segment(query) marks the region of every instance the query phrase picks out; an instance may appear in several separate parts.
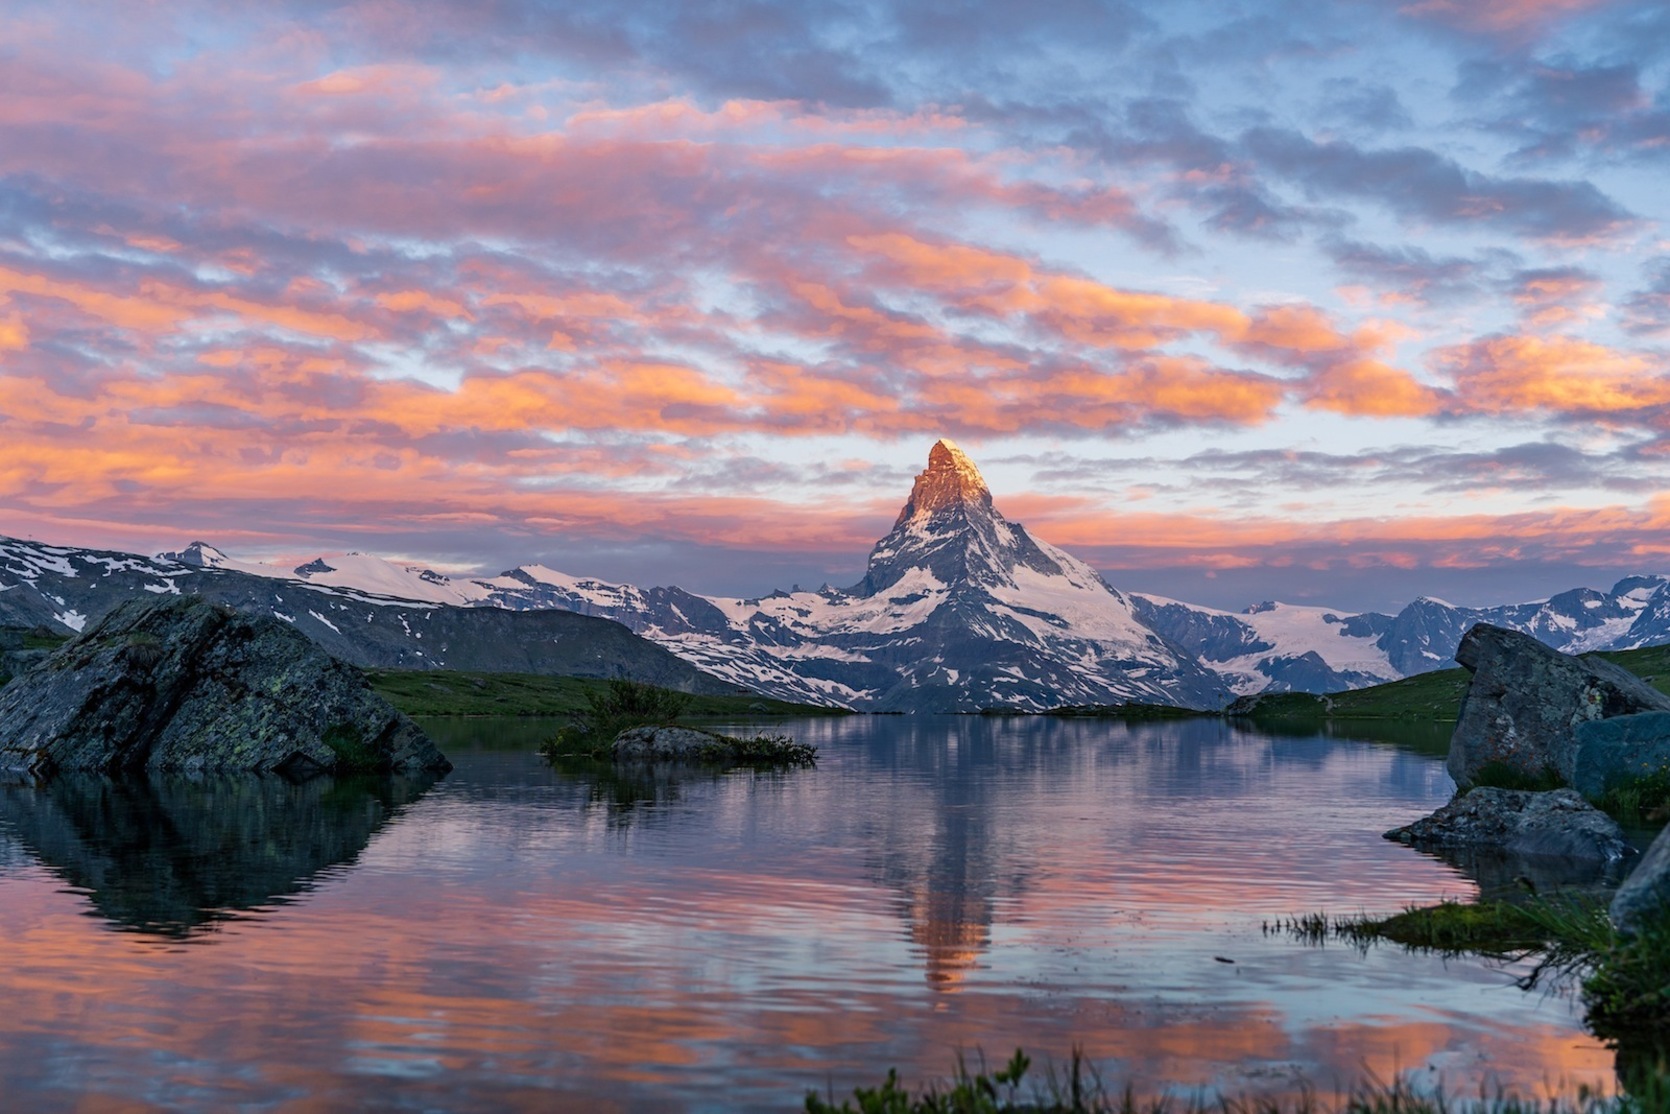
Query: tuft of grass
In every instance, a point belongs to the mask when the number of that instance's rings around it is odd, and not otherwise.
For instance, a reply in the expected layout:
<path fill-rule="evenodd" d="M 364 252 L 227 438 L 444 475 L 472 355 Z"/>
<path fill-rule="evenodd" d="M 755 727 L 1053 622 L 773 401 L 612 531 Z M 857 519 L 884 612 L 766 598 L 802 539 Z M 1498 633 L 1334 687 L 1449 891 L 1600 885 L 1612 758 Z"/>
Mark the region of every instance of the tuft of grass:
<path fill-rule="evenodd" d="M 715 744 L 699 753 L 698 760 L 741 766 L 764 767 L 816 767 L 817 749 L 815 745 L 798 742 L 789 736 L 780 734 L 769 735 L 761 734 L 748 739 L 718 734 Z"/>
<path fill-rule="evenodd" d="M 1591 954 L 1586 965 L 1589 971 L 1581 986 L 1589 1025 L 1604 1039 L 1627 1040 L 1650 1034 L 1662 1042 L 1670 1033 L 1670 915 L 1628 937 L 1616 936 Z"/>
<path fill-rule="evenodd" d="M 1500 760 L 1494 760 L 1483 765 L 1473 775 L 1471 788 L 1484 787 L 1542 792 L 1566 787 L 1566 782 L 1556 769 L 1547 766 L 1534 773 Z"/>
<path fill-rule="evenodd" d="M 372 772 L 380 769 L 381 763 L 375 750 L 365 742 L 360 731 L 351 724 L 343 723 L 328 728 L 322 735 L 322 740 L 337 756 L 339 762 L 335 772 L 350 773 Z"/>
<path fill-rule="evenodd" d="M 1641 776 L 1623 779 L 1610 784 L 1595 804 L 1622 824 L 1635 827 L 1664 824 L 1670 817 L 1670 767 L 1663 767 Z"/>
<path fill-rule="evenodd" d="M 1284 933 L 1311 945 L 1339 939 L 1361 944 L 1383 939 L 1413 949 L 1435 951 L 1449 955 L 1474 954 L 1503 958 L 1542 953 L 1557 965 L 1569 965 L 1612 946 L 1616 938 L 1604 905 L 1596 900 L 1554 896 L 1518 903 L 1499 901 L 1458 902 L 1446 901 L 1430 906 L 1410 906 L 1390 917 L 1332 916 L 1322 912 L 1294 916 L 1264 923 L 1265 934 Z"/>
<path fill-rule="evenodd" d="M 1265 933 L 1284 932 L 1313 945 L 1341 937 L 1362 944 L 1379 939 L 1450 954 L 1478 954 L 1502 958 L 1540 957 L 1538 964 L 1520 983 L 1528 989 L 1548 977 L 1577 981 L 1589 1029 L 1618 1050 L 1619 1074 L 1628 1096 L 1604 1110 L 1661 1114 L 1670 1110 L 1670 911 L 1629 937 L 1618 932 L 1598 899 L 1563 896 L 1515 904 L 1501 902 L 1445 903 L 1428 907 L 1412 907 L 1390 918 L 1336 918 L 1317 912 L 1264 924 Z M 1364 1107 L 1368 1109 L 1428 1109 L 1421 1107 Z"/>
<path fill-rule="evenodd" d="M 1335 1107 L 1322 1107 L 1308 1086 L 1293 1098 L 1198 1096 L 1183 1102 L 1170 1097 L 1139 1099 L 1130 1087 L 1112 1094 L 1076 1048 L 1068 1068 L 1060 1073 L 1051 1070 L 1041 1083 L 1024 1085 L 1032 1059 L 1019 1048 L 1005 1066 L 994 1072 L 969 1070 L 960 1056 L 952 1079 L 909 1089 L 894 1068 L 877 1087 L 856 1087 L 848 1100 L 808 1093 L 803 1107 L 807 1114 L 1097 1114 L 1323 1114 L 1331 1109 L 1335 1114 L 1660 1114 L 1669 1108 L 1660 1101 L 1670 1094 L 1662 1079 L 1642 1082 L 1640 1090 L 1616 1097 L 1595 1094 L 1581 1087 L 1574 1097 L 1535 1100 L 1504 1093 L 1465 1101 L 1419 1090 L 1403 1077 L 1388 1084 L 1370 1077 Z"/>

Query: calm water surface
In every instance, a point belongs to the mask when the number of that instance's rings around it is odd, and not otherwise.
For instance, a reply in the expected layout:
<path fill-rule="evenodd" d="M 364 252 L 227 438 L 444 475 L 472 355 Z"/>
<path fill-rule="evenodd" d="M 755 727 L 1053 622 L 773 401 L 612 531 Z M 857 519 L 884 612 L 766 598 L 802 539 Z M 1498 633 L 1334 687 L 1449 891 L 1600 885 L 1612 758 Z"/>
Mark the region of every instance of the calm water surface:
<path fill-rule="evenodd" d="M 0 790 L 0 1104 L 32 1109 L 600 1109 L 667 1110 L 797 1109 L 805 1090 L 876 1082 L 891 1064 L 913 1079 L 944 1076 L 960 1051 L 1002 1059 L 1017 1045 L 1059 1062 L 1077 1045 L 1118 1085 L 1273 1093 L 1307 1078 L 1324 1094 L 1403 1071 L 1469 1093 L 1496 1081 L 1536 1094 L 1610 1080 L 1612 1056 L 1585 1033 L 1568 998 L 1515 988 L 1516 967 L 1344 946 L 1313 947 L 1260 930 L 1265 920 L 1301 912 L 1384 912 L 1477 892 L 1458 870 L 1381 839 L 1380 832 L 1436 808 L 1453 788 L 1431 748 L 1249 733 L 1215 720 L 1148 726 L 965 717 L 858 717 L 792 723 L 787 730 L 822 747 L 816 771 L 625 778 L 551 771 L 531 751 L 549 723 L 483 720 L 429 723 L 457 768 L 439 783 L 206 779 L 117 785 L 93 779 Z"/>

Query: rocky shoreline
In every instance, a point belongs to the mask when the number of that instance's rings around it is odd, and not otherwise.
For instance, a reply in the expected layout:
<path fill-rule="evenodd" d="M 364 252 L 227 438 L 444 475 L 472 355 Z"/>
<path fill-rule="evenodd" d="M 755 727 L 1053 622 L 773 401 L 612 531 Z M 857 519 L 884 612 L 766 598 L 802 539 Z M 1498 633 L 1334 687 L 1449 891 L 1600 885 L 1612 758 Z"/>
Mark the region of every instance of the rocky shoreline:
<path fill-rule="evenodd" d="M 1670 769 L 1670 698 L 1624 669 L 1597 657 L 1565 655 L 1521 633 L 1479 623 L 1464 635 L 1454 657 L 1471 674 L 1451 741 L 1446 765 L 1459 790 L 1454 799 L 1431 815 L 1385 833 L 1386 837 L 1446 858 L 1462 854 L 1496 860 L 1497 871 L 1536 888 L 1538 878 L 1556 879 L 1563 890 L 1604 886 L 1627 872 L 1609 906 L 1613 923 L 1625 935 L 1670 917 L 1670 828 L 1661 831 L 1644 854 L 1629 842 L 1619 824 L 1594 805 L 1605 794 Z"/>

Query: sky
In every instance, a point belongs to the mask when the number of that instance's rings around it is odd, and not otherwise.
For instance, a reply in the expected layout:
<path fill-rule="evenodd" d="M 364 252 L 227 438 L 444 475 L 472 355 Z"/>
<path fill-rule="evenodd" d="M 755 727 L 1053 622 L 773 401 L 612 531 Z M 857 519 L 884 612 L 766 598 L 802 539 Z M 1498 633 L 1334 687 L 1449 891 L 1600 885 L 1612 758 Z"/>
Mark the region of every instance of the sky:
<path fill-rule="evenodd" d="M 939 436 L 953 437 L 980 465 L 1004 515 L 1099 567 L 1113 585 L 1232 608 L 1269 598 L 1385 611 L 1422 594 L 1497 604 L 1670 567 L 1670 5 L 1602 0 L 1371 0 L 1142 3 L 996 0 L 633 3 L 626 0 L 278 0 L 198 2 L 0 2 L 0 534 L 147 553 L 201 539 L 244 559 L 287 560 L 352 549 L 462 573 L 539 562 L 570 572 L 726 595 L 856 582 Z"/>

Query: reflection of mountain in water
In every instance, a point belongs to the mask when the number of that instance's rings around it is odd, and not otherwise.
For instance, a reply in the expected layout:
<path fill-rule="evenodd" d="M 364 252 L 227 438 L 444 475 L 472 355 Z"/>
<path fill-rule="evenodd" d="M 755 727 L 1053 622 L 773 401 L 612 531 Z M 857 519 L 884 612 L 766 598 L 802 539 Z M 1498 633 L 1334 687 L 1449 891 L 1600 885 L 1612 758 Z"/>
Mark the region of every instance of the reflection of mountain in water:
<path fill-rule="evenodd" d="M 311 878 L 327 868 L 354 860 L 380 828 L 434 784 L 434 777 L 321 777 L 297 784 L 274 775 L 155 775 L 117 779 L 96 775 L 61 775 L 44 786 L 0 785 L 0 816 L 25 849 L 74 887 L 86 891 L 95 911 L 122 928 L 175 937 L 188 937 L 231 915 L 307 889 Z"/>
<path fill-rule="evenodd" d="M 874 882 L 892 891 L 906 935 L 921 958 L 929 985 L 946 991 L 960 988 L 991 945 L 994 927 L 1017 913 L 1063 835 L 1013 805 L 1017 798 L 1049 799 L 1059 788 L 1104 785 L 1106 822 L 1090 826 L 1098 839 L 1130 839 L 1136 847 L 1149 838 L 1141 811 L 1150 799 L 1180 802 L 1210 826 L 1212 810 L 1267 800 L 1274 780 L 1313 781 L 1331 801 L 1351 801 L 1359 789 L 1391 785 L 1423 797 L 1435 764 L 1400 741 L 1384 747 L 1388 761 L 1354 772 L 1349 764 L 1329 768 L 1343 751 L 1319 738 L 1269 735 L 1212 718 L 1131 727 L 1119 721 L 989 717 L 876 719 L 867 734 L 871 770 L 891 770 L 891 779 L 867 782 L 859 828 Z M 818 724 L 806 724 L 798 736 L 835 750 L 835 739 L 820 739 Z M 842 724 L 843 738 L 857 742 L 853 724 Z M 1118 892 L 1117 874 L 1109 876 L 1108 898 Z"/>
<path fill-rule="evenodd" d="M 870 818 L 871 845 L 879 850 L 873 864 L 879 882 L 897 892 L 899 913 L 912 943 L 922 957 L 928 983 L 937 989 L 956 990 L 990 945 L 995 902 L 1020 896 L 1032 861 L 995 812 L 992 773 L 1016 757 L 992 721 L 967 720 L 953 728 L 952 746 L 943 745 L 947 729 L 942 722 L 892 734 L 901 775 L 893 787 L 894 804 Z"/>

